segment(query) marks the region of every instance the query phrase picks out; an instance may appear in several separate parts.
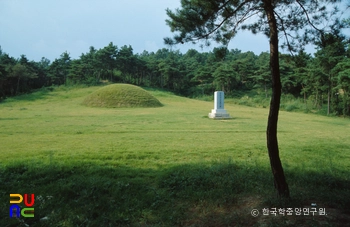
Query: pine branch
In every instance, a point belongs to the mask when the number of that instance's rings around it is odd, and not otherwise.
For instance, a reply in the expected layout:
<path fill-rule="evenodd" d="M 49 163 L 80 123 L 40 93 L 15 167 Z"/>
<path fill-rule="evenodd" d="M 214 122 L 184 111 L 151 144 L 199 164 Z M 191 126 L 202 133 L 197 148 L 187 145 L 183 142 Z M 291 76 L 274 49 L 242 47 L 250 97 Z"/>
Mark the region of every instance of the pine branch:
<path fill-rule="evenodd" d="M 304 7 L 302 3 L 298 0 L 295 1 L 298 3 L 298 4 L 302 9 L 307 18 L 308 23 L 316 30 L 322 34 L 323 32 L 323 31 L 317 28 L 311 21 L 309 17 L 309 15 L 307 11 Z"/>
<path fill-rule="evenodd" d="M 224 18 L 219 24 L 215 25 L 216 27 L 211 31 L 195 39 L 191 38 L 190 41 L 197 41 L 202 39 L 207 38 L 215 32 L 228 20 L 234 15 L 245 5 L 253 1 L 254 0 L 247 0 L 243 2 L 233 11 L 229 13 L 231 14 L 230 15 Z M 220 6 L 218 11 L 223 10 L 221 9 L 226 9 L 226 5 L 232 0 L 227 0 L 221 7 Z M 238 25 L 239 23 L 244 21 L 246 19 L 242 18 L 236 23 L 237 26 L 235 26 L 236 28 Z"/>

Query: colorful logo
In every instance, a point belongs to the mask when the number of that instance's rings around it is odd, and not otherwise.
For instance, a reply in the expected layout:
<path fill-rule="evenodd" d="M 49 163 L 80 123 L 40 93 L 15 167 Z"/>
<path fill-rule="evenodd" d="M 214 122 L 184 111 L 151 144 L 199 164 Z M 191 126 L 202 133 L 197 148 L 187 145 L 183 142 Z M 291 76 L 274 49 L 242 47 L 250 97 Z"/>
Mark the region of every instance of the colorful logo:
<path fill-rule="evenodd" d="M 34 216 L 34 208 L 33 206 L 35 201 L 34 200 L 34 194 L 29 194 L 31 195 L 29 201 L 28 198 L 28 194 L 24 194 L 24 200 L 23 197 L 21 194 L 10 194 L 10 204 L 15 204 L 10 206 L 10 210 L 9 214 L 11 218 L 14 217 L 18 218 L 22 216 L 21 215 L 26 218 L 33 218 Z M 22 208 L 19 205 L 23 200 L 26 207 Z"/>

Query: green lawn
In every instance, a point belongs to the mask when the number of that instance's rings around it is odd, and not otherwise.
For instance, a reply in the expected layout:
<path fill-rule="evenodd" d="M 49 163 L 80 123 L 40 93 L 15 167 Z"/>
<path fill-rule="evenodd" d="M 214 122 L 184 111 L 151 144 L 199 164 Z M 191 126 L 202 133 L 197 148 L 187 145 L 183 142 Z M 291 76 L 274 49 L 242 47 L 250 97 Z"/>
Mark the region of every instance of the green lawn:
<path fill-rule="evenodd" d="M 282 161 L 292 197 L 291 201 L 276 200 L 266 147 L 265 134 L 268 108 L 255 108 L 229 104 L 224 106 L 233 118 L 229 120 L 213 120 L 206 117 L 213 107 L 213 103 L 180 97 L 164 91 L 148 89 L 164 106 L 155 108 L 91 108 L 81 104 L 85 97 L 100 87 L 76 88 L 59 87 L 51 91 L 42 90 L 36 93 L 6 100 L 0 104 L 0 185 L 1 210 L 0 226 L 16 226 L 28 224 L 32 226 L 253 226 L 295 225 L 304 226 L 327 224 L 341 227 L 349 221 L 350 195 L 350 119 L 320 116 L 311 114 L 280 112 L 278 136 Z M 10 193 L 33 193 L 40 198 L 35 201 L 35 217 L 15 219 L 8 216 Z M 263 215 L 253 218 L 250 213 L 251 209 L 294 207 L 309 207 L 314 201 L 319 208 L 326 208 L 327 216 L 281 216 Z"/>

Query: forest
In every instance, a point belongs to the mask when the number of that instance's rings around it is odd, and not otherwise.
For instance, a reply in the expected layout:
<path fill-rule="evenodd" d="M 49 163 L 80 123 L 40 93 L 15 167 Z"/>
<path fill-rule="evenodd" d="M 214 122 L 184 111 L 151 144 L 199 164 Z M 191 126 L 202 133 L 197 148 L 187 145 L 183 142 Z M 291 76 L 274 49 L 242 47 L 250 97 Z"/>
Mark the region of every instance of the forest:
<path fill-rule="evenodd" d="M 263 52 L 258 55 L 252 52 L 243 52 L 239 49 L 215 48 L 209 52 L 200 52 L 194 49 L 190 49 L 184 54 L 179 51 L 164 48 L 154 52 L 143 51 L 139 54 L 134 54 L 131 45 L 118 47 L 111 42 L 106 46 L 98 50 L 92 46 L 77 59 L 72 59 L 69 52 L 64 52 L 52 62 L 44 57 L 38 62 L 27 59 L 26 55 L 21 55 L 19 59 L 12 57 L 0 48 L 0 100 L 47 87 L 64 85 L 69 86 L 80 84 L 91 85 L 97 85 L 103 82 L 127 83 L 142 86 L 166 89 L 183 96 L 194 98 L 211 95 L 216 90 L 223 90 L 227 97 L 233 97 L 259 90 L 261 95 L 268 99 L 271 85 L 271 77 L 269 67 L 269 52 Z M 338 33 L 326 35 L 316 43 L 316 52 L 312 55 L 303 51 L 293 55 L 280 53 L 280 65 L 282 88 L 282 94 L 311 104 L 313 109 L 325 108 L 328 115 L 350 116 L 350 43 L 349 39 Z"/>

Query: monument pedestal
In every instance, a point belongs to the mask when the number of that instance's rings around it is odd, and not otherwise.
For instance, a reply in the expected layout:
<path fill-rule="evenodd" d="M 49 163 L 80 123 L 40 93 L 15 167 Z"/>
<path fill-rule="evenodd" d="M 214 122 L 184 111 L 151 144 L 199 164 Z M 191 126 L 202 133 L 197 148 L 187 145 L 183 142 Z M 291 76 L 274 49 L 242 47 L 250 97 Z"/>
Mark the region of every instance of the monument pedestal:
<path fill-rule="evenodd" d="M 222 91 L 216 91 L 214 94 L 214 109 L 212 109 L 211 113 L 208 114 L 209 119 L 210 118 L 217 119 L 223 119 L 230 118 L 230 116 L 224 108 L 224 92 Z"/>
<path fill-rule="evenodd" d="M 217 119 L 218 118 L 230 118 L 230 116 L 225 109 L 212 109 L 211 113 L 208 114 L 208 117 L 211 118 Z"/>

